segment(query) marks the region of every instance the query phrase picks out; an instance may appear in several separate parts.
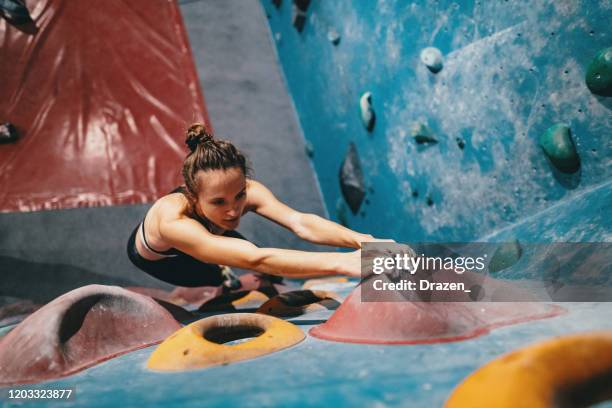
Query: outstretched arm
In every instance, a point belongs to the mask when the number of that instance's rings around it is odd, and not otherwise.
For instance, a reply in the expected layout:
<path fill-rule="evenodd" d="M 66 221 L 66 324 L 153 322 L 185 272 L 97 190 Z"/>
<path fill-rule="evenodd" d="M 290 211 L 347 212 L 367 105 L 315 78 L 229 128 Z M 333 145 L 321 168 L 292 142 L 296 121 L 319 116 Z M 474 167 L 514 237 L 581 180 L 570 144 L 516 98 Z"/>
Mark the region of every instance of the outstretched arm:
<path fill-rule="evenodd" d="M 360 251 L 355 251 L 348 253 L 326 252 L 310 252 L 272 248 L 259 248 L 247 241 L 240 239 L 213 235 L 195 220 L 185 217 L 177 219 L 160 222 L 160 233 L 165 241 L 181 251 L 203 262 L 227 265 L 290 278 L 306 278 L 339 274 L 357 277 L 360 276 Z"/>
<path fill-rule="evenodd" d="M 252 204 L 255 212 L 291 230 L 299 237 L 312 243 L 351 248 L 361 248 L 361 243 L 371 241 L 391 241 L 389 240 L 377 240 L 372 235 L 359 233 L 336 223 L 314 214 L 302 213 L 295 210 L 281 202 L 262 184 L 254 180 L 249 180 L 249 200 Z"/>

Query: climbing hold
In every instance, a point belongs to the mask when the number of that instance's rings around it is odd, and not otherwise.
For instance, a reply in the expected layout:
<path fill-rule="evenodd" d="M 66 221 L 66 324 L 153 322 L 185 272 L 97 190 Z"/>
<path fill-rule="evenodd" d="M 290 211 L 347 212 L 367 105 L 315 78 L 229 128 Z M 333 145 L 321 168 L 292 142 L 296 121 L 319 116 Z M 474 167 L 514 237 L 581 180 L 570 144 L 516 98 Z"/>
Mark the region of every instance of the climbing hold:
<path fill-rule="evenodd" d="M 173 317 L 169 311 L 152 299 L 115 286 L 90 285 L 76 289 L 57 298 L 30 315 L 5 336 L 0 339 L 0 385 L 32 383 L 58 378 L 74 373 L 115 356 L 159 342 L 180 328 L 180 324 Z"/>
<path fill-rule="evenodd" d="M 147 363 L 149 369 L 164 371 L 179 371 L 202 368 L 217 365 L 224 365 L 235 362 L 254 358 L 287 348 L 301 342 L 305 337 L 304 333 L 295 325 L 278 318 L 261 314 L 245 313 L 237 313 L 208 317 L 190 324 L 177 331 L 160 344 L 150 357 Z M 223 344 L 242 339 L 248 339 L 234 344 Z"/>
<path fill-rule="evenodd" d="M 341 167 L 339 176 L 340 180 L 340 185 L 343 196 L 347 203 L 353 214 L 357 214 L 365 196 L 365 187 L 360 162 L 355 144 L 351 142 L 348 150 Z"/>
<path fill-rule="evenodd" d="M 565 173 L 574 173 L 580 168 L 580 160 L 573 141 L 569 127 L 563 124 L 555 124 L 546 130 L 541 136 L 539 142 L 546 155 L 557 169 Z"/>
<path fill-rule="evenodd" d="M 32 23 L 33 21 L 31 17 L 27 8 L 22 0 L 2 0 L 0 3 L 0 15 L 7 19 L 10 23 L 17 25 Z"/>
<path fill-rule="evenodd" d="M 0 144 L 13 143 L 17 141 L 19 137 L 19 135 L 14 125 L 8 122 L 6 123 L 0 124 Z"/>
<path fill-rule="evenodd" d="M 322 310 L 335 310 L 340 304 L 336 295 L 330 292 L 315 290 L 296 290 L 277 295 L 261 305 L 257 311 L 259 313 L 280 317 L 286 317 L 299 316 L 313 311 Z"/>
<path fill-rule="evenodd" d="M 428 206 L 433 206 L 434 204 L 433 198 L 429 195 L 428 195 L 426 199 L 426 202 Z"/>
<path fill-rule="evenodd" d="M 518 240 L 514 240 L 514 241 L 501 244 L 495 251 L 489 264 L 489 272 L 494 273 L 510 267 L 519 261 L 522 255 L 522 248 Z"/>
<path fill-rule="evenodd" d="M 306 20 L 307 14 L 307 10 L 310 4 L 310 0 L 293 0 L 293 25 L 300 34 L 303 31 Z"/>
<path fill-rule="evenodd" d="M 462 138 L 458 137 L 456 138 L 456 142 L 459 148 L 462 150 L 465 148 L 465 142 Z"/>
<path fill-rule="evenodd" d="M 466 297 L 466 301 L 437 301 L 433 298 L 431 303 L 426 304 L 421 301 L 408 301 L 400 291 L 387 293 L 384 301 L 380 300 L 369 302 L 362 302 L 364 284 L 372 288 L 372 284 L 363 283 L 355 289 L 326 322 L 311 329 L 310 334 L 315 337 L 332 341 L 356 343 L 383 344 L 412 344 L 457 341 L 484 335 L 494 328 L 533 320 L 553 317 L 563 313 L 564 309 L 557 306 L 534 302 L 523 302 L 519 309 L 513 302 L 472 302 Z M 484 286 L 497 283 L 490 278 L 486 278 Z M 507 293 L 510 286 L 499 283 L 499 287 Z M 375 278 L 389 281 L 384 273 Z M 483 280 L 481 275 L 471 280 Z M 520 296 L 516 292 L 512 296 Z M 453 270 L 450 274 L 457 275 Z M 468 276 L 466 271 L 463 279 Z"/>
<path fill-rule="evenodd" d="M 433 73 L 437 73 L 442 70 L 443 66 L 443 58 L 442 54 L 440 50 L 434 47 L 427 47 L 420 52 L 420 58 L 423 64 Z"/>
<path fill-rule="evenodd" d="M 612 96 L 612 46 L 599 51 L 590 63 L 587 69 L 585 81 L 590 91 L 594 94 L 607 97 Z"/>
<path fill-rule="evenodd" d="M 612 370 L 612 332 L 604 331 L 557 337 L 522 348 L 501 356 L 481 367 L 461 382 L 452 393 L 445 405 L 446 408 L 465 407 L 497 407 L 501 408 L 517 406 L 517 396 L 520 396 L 520 406 L 539 408 L 556 406 L 571 407 L 593 406 L 611 397 L 612 382 L 609 374 Z"/>
<path fill-rule="evenodd" d="M 278 9 L 280 8 L 282 4 L 282 0 L 272 0 L 272 4 Z"/>
<path fill-rule="evenodd" d="M 375 125 L 376 117 L 375 113 L 372 107 L 372 96 L 371 92 L 365 92 L 360 99 L 360 109 L 361 119 L 364 126 L 368 132 L 372 131 Z"/>
<path fill-rule="evenodd" d="M 314 148 L 312 144 L 310 141 L 306 141 L 305 144 L 305 152 L 308 158 L 313 158 L 314 154 Z"/>
<path fill-rule="evenodd" d="M 433 133 L 430 128 L 425 125 L 421 123 L 414 123 L 411 129 L 411 133 L 413 137 L 417 144 L 434 144 L 438 143 L 437 139 L 434 137 Z"/>
<path fill-rule="evenodd" d="M 341 38 L 340 34 L 334 29 L 333 28 L 329 30 L 327 36 L 328 40 L 335 46 L 339 45 Z"/>
<path fill-rule="evenodd" d="M 256 309 L 268 300 L 270 298 L 263 293 L 257 290 L 243 290 L 243 291 L 224 293 L 214 298 L 207 301 L 200 306 L 198 310 L 200 312 L 212 312 L 223 311 L 227 312 L 252 309 Z"/>

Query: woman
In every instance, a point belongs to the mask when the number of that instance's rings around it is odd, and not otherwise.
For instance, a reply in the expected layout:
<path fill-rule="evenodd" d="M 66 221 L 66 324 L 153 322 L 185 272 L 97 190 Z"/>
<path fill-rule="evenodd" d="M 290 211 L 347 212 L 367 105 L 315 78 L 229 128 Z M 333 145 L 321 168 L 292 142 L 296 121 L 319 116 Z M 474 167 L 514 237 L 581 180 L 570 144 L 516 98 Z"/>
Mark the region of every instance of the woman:
<path fill-rule="evenodd" d="M 280 202 L 264 185 L 248 177 L 249 173 L 245 157 L 229 142 L 216 139 L 208 133 L 202 124 L 194 124 L 187 131 L 186 143 L 191 151 L 184 161 L 182 172 L 185 185 L 156 201 L 146 214 L 142 223 L 133 230 L 128 242 L 128 256 L 137 267 L 157 278 L 178 286 L 214 286 L 222 284 L 225 278 L 220 264 L 252 270 L 267 274 L 295 278 L 304 278 L 338 274 L 360 277 L 360 250 L 349 252 L 310 252 L 271 248 L 259 248 L 235 232 L 243 215 L 250 211 L 254 212 L 289 229 L 301 238 L 314 243 L 359 249 L 363 241 L 375 241 L 371 235 L 358 233 L 333 222 L 312 214 L 301 213 Z"/>

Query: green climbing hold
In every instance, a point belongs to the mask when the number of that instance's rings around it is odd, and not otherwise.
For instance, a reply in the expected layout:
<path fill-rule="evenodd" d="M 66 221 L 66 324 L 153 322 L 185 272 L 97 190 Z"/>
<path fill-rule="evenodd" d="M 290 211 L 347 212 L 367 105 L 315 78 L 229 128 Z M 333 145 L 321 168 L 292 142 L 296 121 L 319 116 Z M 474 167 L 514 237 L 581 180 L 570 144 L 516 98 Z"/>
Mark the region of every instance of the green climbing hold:
<path fill-rule="evenodd" d="M 541 136 L 539 141 L 542 148 L 547 156 L 555 167 L 559 170 L 565 173 L 574 173 L 580 168 L 580 160 L 573 141 L 569 127 L 563 124 L 555 124 L 546 130 Z"/>
<path fill-rule="evenodd" d="M 522 249 L 518 241 L 514 240 L 515 241 L 503 243 L 498 247 L 493 255 L 489 264 L 489 272 L 494 273 L 510 267 L 516 263 L 520 258 L 522 254 Z"/>
<path fill-rule="evenodd" d="M 434 144 L 438 143 L 437 139 L 434 136 L 432 131 L 425 125 L 421 123 L 416 123 L 412 126 L 411 133 L 417 144 Z"/>
<path fill-rule="evenodd" d="M 588 66 L 585 80 L 587 86 L 591 92 L 597 95 L 609 97 L 612 96 L 612 46 L 599 51 Z"/>

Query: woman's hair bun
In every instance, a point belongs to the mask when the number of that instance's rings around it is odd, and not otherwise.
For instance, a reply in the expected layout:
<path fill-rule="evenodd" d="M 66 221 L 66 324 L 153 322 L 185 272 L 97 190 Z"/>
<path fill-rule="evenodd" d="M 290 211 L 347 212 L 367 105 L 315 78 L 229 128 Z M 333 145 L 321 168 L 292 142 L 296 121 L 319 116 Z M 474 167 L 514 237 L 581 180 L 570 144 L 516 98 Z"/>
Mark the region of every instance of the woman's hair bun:
<path fill-rule="evenodd" d="M 185 142 L 189 148 L 192 153 L 196 150 L 197 146 L 213 140 L 213 135 L 209 133 L 209 132 L 205 125 L 201 123 L 195 123 L 188 128 Z"/>

